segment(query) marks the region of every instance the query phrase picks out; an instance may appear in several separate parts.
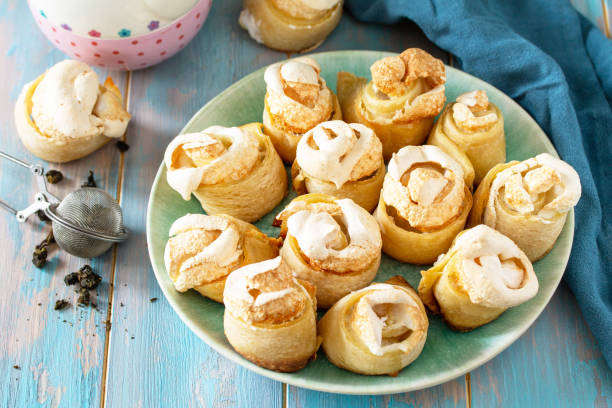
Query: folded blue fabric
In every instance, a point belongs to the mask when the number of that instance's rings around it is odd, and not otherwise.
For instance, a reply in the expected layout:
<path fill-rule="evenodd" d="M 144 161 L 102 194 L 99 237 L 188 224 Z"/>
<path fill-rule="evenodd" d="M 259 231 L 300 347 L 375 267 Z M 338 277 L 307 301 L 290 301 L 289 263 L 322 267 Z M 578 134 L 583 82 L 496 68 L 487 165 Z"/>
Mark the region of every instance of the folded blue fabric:
<path fill-rule="evenodd" d="M 576 228 L 573 248 L 565 278 L 575 296 L 608 364 L 612 367 L 612 81 L 612 42 L 575 10 L 567 0 L 520 0 L 516 1 L 458 0 L 428 0 L 409 2 L 405 0 L 346 0 L 349 10 L 358 18 L 366 21 L 392 23 L 407 18 L 417 23 L 431 41 L 457 57 L 461 69 L 491 83 L 513 98 L 531 114 L 551 139 L 562 159 L 570 163 L 579 172 L 583 190 L 582 197 L 576 208 Z"/>

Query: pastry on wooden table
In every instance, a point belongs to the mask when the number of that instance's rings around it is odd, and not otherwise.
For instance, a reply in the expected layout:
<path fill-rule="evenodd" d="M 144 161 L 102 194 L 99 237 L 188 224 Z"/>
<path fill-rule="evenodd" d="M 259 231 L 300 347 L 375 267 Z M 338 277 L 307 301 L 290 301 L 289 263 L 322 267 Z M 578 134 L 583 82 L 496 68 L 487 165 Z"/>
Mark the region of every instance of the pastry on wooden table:
<path fill-rule="evenodd" d="M 506 152 L 503 115 L 496 105 L 489 101 L 485 91 L 477 90 L 458 96 L 455 102 L 448 104 L 433 128 L 428 139 L 427 143 L 439 147 L 461 164 L 467 185 L 471 188 L 474 182 L 477 186 L 491 168 L 506 161 Z"/>
<path fill-rule="evenodd" d="M 316 306 L 315 289 L 307 282 L 298 281 L 293 275 L 290 268 L 278 257 L 273 259 L 245 266 L 231 273 L 227 278 L 223 298 L 225 306 L 224 321 L 224 332 L 229 342 L 238 353 L 259 366 L 272 370 L 283 372 L 294 372 L 304 367 L 314 356 L 320 343 L 316 328 Z"/>
<path fill-rule="evenodd" d="M 342 15 L 343 0 L 244 0 L 243 7 L 239 17 L 239 23 L 249 34 L 254 40 L 276 50 L 288 52 L 303 52 L 311 50 L 319 46 L 338 24 Z"/>
<path fill-rule="evenodd" d="M 264 131 L 271 139 L 276 149 L 285 162 L 291 163 L 295 160 L 296 147 L 302 135 L 320 123 L 330 120 L 342 119 L 341 110 L 336 96 L 327 86 L 325 81 L 320 75 L 320 67 L 316 61 L 309 57 L 301 57 L 271 65 L 266 69 L 264 77 L 267 87 L 267 91 L 265 97 L 263 117 Z"/>
<path fill-rule="evenodd" d="M 233 271 L 245 265 L 278 257 L 281 241 L 267 236 L 254 226 L 229 215 L 188 214 L 176 220 L 172 225 L 169 232 L 170 237 L 165 248 L 164 259 L 166 269 L 177 291 L 184 292 L 190 289 L 194 289 L 203 295 L 219 302 L 223 302 L 223 292 L 227 276 Z"/>
<path fill-rule="evenodd" d="M 212 126 L 198 133 L 190 133 L 177 136 L 166 149 L 164 160 L 167 170 L 167 183 L 187 201 L 193 193 L 208 214 L 227 214 L 248 222 L 256 221 L 275 207 L 282 199 L 287 191 L 287 175 L 281 160 L 268 137 L 262 133 L 262 125 L 258 123 L 252 123 L 237 127 Z"/>
<path fill-rule="evenodd" d="M 469 225 L 472 226 L 483 223 L 499 231 L 513 240 L 526 254 L 532 262 L 539 260 L 551 250 L 563 228 L 568 213 L 579 201 L 581 194 L 581 186 L 578 174 L 569 164 L 547 153 L 543 153 L 521 162 L 514 161 L 496 166 L 489 171 L 474 194 L 474 207 L 470 216 Z"/>
<path fill-rule="evenodd" d="M 485 225 L 480 225 L 459 234 L 448 252 L 428 270 L 421 272 L 422 276 L 418 289 L 419 294 L 425 305 L 434 313 L 441 313 L 447 324 L 456 330 L 467 331 L 488 323 L 495 319 L 509 308 L 521 304 L 534 297 L 538 290 L 538 281 L 531 263 L 523 251 L 509 238 Z"/>
<path fill-rule="evenodd" d="M 311 282 L 317 288 L 317 302 L 320 308 L 328 308 L 341 298 L 352 291 L 365 287 L 375 278 L 381 259 L 381 242 L 380 231 L 372 215 L 349 199 L 339 199 L 325 194 L 306 194 L 296 198 L 275 218 L 275 225 L 281 225 L 280 235 L 285 239 L 280 254 L 297 278 Z"/>
<path fill-rule="evenodd" d="M 439 255 L 447 251 L 456 235 L 463 229 L 472 205 L 472 196 L 464 181 L 462 168 L 455 160 L 436 146 L 405 146 L 390 159 L 378 206 L 374 215 L 381 229 L 383 245 L 383 252 L 400 261 L 417 264 L 433 263 Z"/>
<path fill-rule="evenodd" d="M 292 167 L 293 186 L 298 194 L 315 193 L 329 194 L 338 198 L 349 198 L 370 212 L 376 207 L 384 179 L 385 167 L 382 155 L 382 145 L 372 130 L 361 124 L 348 124 L 342 121 L 329 121 L 318 125 L 303 136 L 298 144 L 296 158 Z"/>
<path fill-rule="evenodd" d="M 385 160 L 389 159 L 394 152 L 407 145 L 419 145 L 423 143 L 432 128 L 435 118 L 441 111 L 445 102 L 445 67 L 442 61 L 417 48 L 409 48 L 397 56 L 387 57 L 377 61 L 370 67 L 372 78 L 371 82 L 347 72 L 338 72 L 337 92 L 345 121 L 361 123 L 373 129 L 382 143 Z"/>
<path fill-rule="evenodd" d="M 400 276 L 396 276 L 383 283 L 373 283 L 369 286 L 346 295 L 330 308 L 318 324 L 319 333 L 323 339 L 322 346 L 330 362 L 340 367 L 360 374 L 373 375 L 396 375 L 419 356 L 427 338 L 428 320 L 424 306 L 414 289 Z"/>
<path fill-rule="evenodd" d="M 97 75 L 86 63 L 70 60 L 65 60 L 56 64 L 32 82 L 26 84 L 20 94 L 15 107 L 15 121 L 18 134 L 23 144 L 31 153 L 40 158 L 52 162 L 65 162 L 81 158 L 91 153 L 113 139 L 122 137 L 132 116 L 123 108 L 121 93 L 109 76 L 104 84 L 100 84 Z"/>

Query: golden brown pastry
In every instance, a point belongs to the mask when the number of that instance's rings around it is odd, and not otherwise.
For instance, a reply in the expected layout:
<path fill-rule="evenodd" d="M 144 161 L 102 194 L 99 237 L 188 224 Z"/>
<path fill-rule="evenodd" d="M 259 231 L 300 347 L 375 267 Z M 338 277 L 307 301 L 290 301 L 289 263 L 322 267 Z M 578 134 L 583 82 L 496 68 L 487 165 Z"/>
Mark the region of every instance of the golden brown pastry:
<path fill-rule="evenodd" d="M 422 144 L 432 128 L 435 118 L 442 110 L 445 100 L 445 67 L 442 61 L 417 48 L 409 48 L 398 56 L 387 57 L 375 62 L 371 67 L 372 80 L 368 83 L 366 78 L 361 78 L 346 72 L 338 72 L 337 90 L 344 120 L 350 123 L 355 122 L 371 127 L 382 142 L 384 159 L 388 160 L 394 152 L 405 146 Z"/>
<path fill-rule="evenodd" d="M 374 279 L 380 263 L 381 255 L 381 239 L 379 230 L 375 220 L 369 213 L 349 199 L 338 199 L 324 194 L 307 194 L 296 198 L 275 218 L 275 225 L 281 225 L 281 236 L 285 239 L 280 254 L 297 278 L 308 281 L 317 288 L 317 302 L 320 308 L 328 308 L 341 298 L 352 291 L 365 287 Z"/>
<path fill-rule="evenodd" d="M 512 240 L 491 228 L 484 225 L 480 225 L 459 234 L 449 250 L 431 269 L 421 272 L 422 276 L 418 290 L 423 303 L 434 313 L 441 313 L 448 325 L 457 330 L 467 331 L 488 323 L 495 319 L 508 308 L 519 305 L 534 297 L 538 290 L 538 281 L 531 263 L 525 254 Z"/>
<path fill-rule="evenodd" d="M 227 215 L 188 214 L 176 220 L 172 225 L 169 232 L 170 237 L 166 245 L 164 255 L 165 267 L 177 291 L 183 292 L 192 289 L 218 302 L 223 302 L 223 292 L 227 276 L 234 270 L 246 265 L 277 257 L 282 240 L 268 237 L 252 225 Z"/>
<path fill-rule="evenodd" d="M 315 354 L 320 343 L 317 337 L 316 322 L 316 301 L 314 293 L 315 289 L 309 283 L 296 280 L 287 266 L 279 257 L 273 259 L 245 266 L 231 273 L 227 279 L 223 298 L 225 306 L 224 321 L 224 332 L 232 347 L 245 358 L 262 367 L 281 372 L 292 372 L 303 368 Z"/>
<path fill-rule="evenodd" d="M 361 124 L 348 124 L 342 121 L 331 121 L 321 123 L 304 135 L 298 144 L 296 159 L 292 167 L 293 186 L 298 194 L 315 193 L 327 194 L 340 198 L 349 198 L 370 212 L 376 207 L 383 182 L 385 171 L 381 143 L 372 130 Z"/>
<path fill-rule="evenodd" d="M 179 135 L 167 147 L 164 158 L 167 171 L 167 183 L 180 194 L 184 200 L 189 200 L 192 193 L 199 201 L 207 214 L 227 214 L 248 222 L 254 222 L 272 210 L 282 199 L 287 191 L 287 175 L 284 167 L 269 138 L 262 133 L 261 124 L 251 123 L 238 127 L 227 128 L 220 126 L 212 126 L 201 132 Z"/>
<path fill-rule="evenodd" d="M 489 170 L 496 165 L 506 161 L 506 153 L 503 116 L 498 107 L 489 101 L 485 91 L 477 90 L 458 96 L 456 102 L 447 105 L 430 134 L 427 143 L 439 147 L 462 165 L 467 186 L 471 188 L 473 184 L 479 184 Z"/>
<path fill-rule="evenodd" d="M 412 287 L 401 276 L 396 276 L 384 283 L 374 283 L 367 287 L 349 294 L 337 302 L 324 316 L 317 325 L 323 340 L 322 346 L 330 362 L 340 367 L 357 373 L 369 375 L 396 375 L 419 356 L 427 339 L 428 319 L 423 304 Z"/>
<path fill-rule="evenodd" d="M 109 76 L 102 86 L 96 74 L 86 63 L 70 60 L 65 60 L 53 66 L 34 81 L 25 85 L 15 106 L 15 121 L 19 137 L 26 148 L 39 158 L 53 162 L 66 162 L 83 157 L 98 149 L 112 139 L 123 137 L 131 116 L 122 106 L 121 93 Z"/>
<path fill-rule="evenodd" d="M 271 65 L 266 69 L 264 77 L 267 87 L 263 117 L 264 131 L 271 139 L 276 149 L 285 162 L 292 163 L 295 158 L 297 145 L 302 135 L 320 123 L 330 120 L 338 120 L 342 118 L 337 96 L 327 87 L 325 80 L 320 76 L 320 68 L 317 62 L 309 57 L 301 57 Z"/>
<path fill-rule="evenodd" d="M 514 241 L 525 253 L 532 263 L 539 260 L 552 249 L 564 225 L 568 213 L 579 201 L 581 193 L 581 186 L 578 174 L 569 164 L 545 152 L 522 162 L 514 161 L 496 166 L 490 170 L 477 189 L 474 196 L 474 207 L 470 216 L 469 226 L 474 226 L 483 223 L 499 231 Z"/>
<path fill-rule="evenodd" d="M 311 50 L 319 46 L 338 24 L 342 14 L 342 0 L 244 0 L 242 13 L 240 13 L 239 22 L 242 28 L 248 31 L 250 36 L 256 41 L 276 50 L 288 52 L 303 52 Z"/>
<path fill-rule="evenodd" d="M 417 264 L 433 263 L 439 255 L 447 251 L 456 235 L 463 229 L 472 205 L 472 196 L 464 181 L 462 168 L 455 160 L 437 147 L 425 145 L 425 146 L 408 146 L 403 148 L 391 158 L 377 209 L 374 215 L 379 224 L 383 242 L 383 252 L 400 261 Z"/>

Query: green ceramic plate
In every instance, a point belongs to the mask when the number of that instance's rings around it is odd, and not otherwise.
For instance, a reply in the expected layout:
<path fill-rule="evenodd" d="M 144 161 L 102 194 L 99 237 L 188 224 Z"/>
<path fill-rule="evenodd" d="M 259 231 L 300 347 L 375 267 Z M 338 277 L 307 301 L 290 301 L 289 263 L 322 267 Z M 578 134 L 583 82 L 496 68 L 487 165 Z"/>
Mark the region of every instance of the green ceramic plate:
<path fill-rule="evenodd" d="M 529 302 L 506 311 L 501 317 L 489 324 L 468 333 L 458 333 L 449 329 L 438 316 L 431 317 L 427 341 L 420 357 L 396 377 L 358 375 L 336 367 L 327 361 L 323 352 L 319 351 L 317 358 L 301 371 L 289 374 L 279 373 L 258 367 L 237 354 L 226 340 L 223 331 L 223 306 L 201 296 L 195 291 L 180 293 L 175 290 L 164 266 L 163 256 L 169 228 L 174 220 L 187 213 L 199 213 L 203 212 L 195 198 L 185 201 L 167 185 L 165 165 L 161 164 L 150 195 L 147 219 L 147 236 L 150 258 L 159 284 L 171 305 L 185 323 L 210 346 L 224 356 L 259 374 L 296 386 L 329 392 L 353 394 L 383 394 L 405 392 L 437 385 L 462 375 L 485 363 L 513 343 L 535 320 L 550 300 L 562 277 L 570 253 L 574 227 L 573 213 L 568 217 L 567 222 L 553 250 L 543 259 L 534 265 L 540 284 L 539 294 Z M 533 119 L 513 100 L 494 87 L 459 70 L 447 67 L 447 100 L 454 100 L 460 93 L 483 88 L 504 114 L 508 160 L 522 160 L 543 152 L 556 153 L 547 137 Z M 237 82 L 208 103 L 191 119 L 182 132 L 199 131 L 211 125 L 235 126 L 262 120 L 263 103 L 265 94 L 264 69 L 260 69 Z M 311 55 L 321 64 L 323 75 L 331 89 L 335 89 L 337 72 L 343 70 L 369 77 L 369 67 L 376 60 L 393 54 L 371 51 L 339 51 Z M 418 286 L 420 268 L 395 261 L 384 255 L 376 281 L 383 281 L 395 274 L 403 275 L 414 287 Z M 275 210 L 255 224 L 268 235 L 278 236 L 278 229 L 271 226 L 274 215 L 284 208 L 295 195 L 291 193 Z"/>

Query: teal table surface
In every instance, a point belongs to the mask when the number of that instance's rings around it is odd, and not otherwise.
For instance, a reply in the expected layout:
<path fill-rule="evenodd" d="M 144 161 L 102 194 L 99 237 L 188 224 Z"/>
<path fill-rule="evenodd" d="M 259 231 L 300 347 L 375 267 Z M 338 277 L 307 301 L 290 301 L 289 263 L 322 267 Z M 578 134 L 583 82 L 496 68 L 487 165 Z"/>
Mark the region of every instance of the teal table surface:
<path fill-rule="evenodd" d="M 201 106 L 241 77 L 259 68 L 288 57 L 255 44 L 237 24 L 241 3 L 236 0 L 215 0 L 209 17 L 199 35 L 180 54 L 156 67 L 129 73 L 97 71 L 102 76 L 111 75 L 124 94 L 133 118 L 125 137 L 131 148 L 123 154 L 111 143 L 85 159 L 62 165 L 48 165 L 33 157 L 17 140 L 12 108 L 23 85 L 66 56 L 53 47 L 38 30 L 24 0 L 2 0 L 0 6 L 0 149 L 30 162 L 61 170 L 67 178 L 50 191 L 61 197 L 82 184 L 90 168 L 95 174 L 97 184 L 120 200 L 131 239 L 90 263 L 104 278 L 92 300 L 98 307 L 75 307 L 77 294 L 63 283 L 63 277 L 86 262 L 53 250 L 44 269 L 36 269 L 31 262 L 32 249 L 43 239 L 48 227 L 33 218 L 21 225 L 8 213 L 0 212 L 0 407 L 405 407 L 453 406 L 494 407 L 612 407 L 612 371 L 607 367 L 570 291 L 563 283 L 534 325 L 507 350 L 480 368 L 441 386 L 410 393 L 380 396 L 345 396 L 311 391 L 290 386 L 261 377 L 221 357 L 189 331 L 162 296 L 150 265 L 145 240 L 145 219 L 149 191 L 166 145 Z M 318 50 L 368 49 L 400 52 L 407 47 L 421 47 L 452 65 L 454 58 L 432 44 L 414 24 L 407 22 L 392 26 L 362 24 L 346 13 L 339 26 Z M 27 206 L 37 190 L 35 182 L 28 172 L 6 161 L 0 161 L 0 197 L 20 208 Z M 604 0 L 573 2 L 609 35 L 609 15 Z M 68 298 L 73 306 L 61 311 L 54 310 L 55 299 Z"/>

